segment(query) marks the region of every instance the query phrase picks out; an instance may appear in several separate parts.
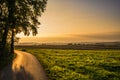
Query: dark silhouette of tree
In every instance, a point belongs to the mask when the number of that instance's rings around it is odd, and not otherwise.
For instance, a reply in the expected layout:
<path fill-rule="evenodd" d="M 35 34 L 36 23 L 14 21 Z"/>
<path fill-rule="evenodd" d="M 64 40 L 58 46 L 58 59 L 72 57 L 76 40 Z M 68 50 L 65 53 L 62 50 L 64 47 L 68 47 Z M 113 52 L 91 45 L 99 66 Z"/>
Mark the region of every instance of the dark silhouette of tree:
<path fill-rule="evenodd" d="M 2 53 L 4 53 L 7 40 L 7 37 L 10 31 L 11 35 L 11 51 L 9 52 L 14 53 L 14 38 L 16 34 L 22 32 L 26 35 L 28 36 L 32 30 L 32 34 L 35 36 L 37 34 L 37 30 L 38 26 L 40 23 L 38 20 L 38 19 L 44 11 L 46 7 L 47 1 L 48 0 L 0 0 L 0 27 L 3 29 L 0 29 L 0 31 L 3 31 L 2 36 Z"/>

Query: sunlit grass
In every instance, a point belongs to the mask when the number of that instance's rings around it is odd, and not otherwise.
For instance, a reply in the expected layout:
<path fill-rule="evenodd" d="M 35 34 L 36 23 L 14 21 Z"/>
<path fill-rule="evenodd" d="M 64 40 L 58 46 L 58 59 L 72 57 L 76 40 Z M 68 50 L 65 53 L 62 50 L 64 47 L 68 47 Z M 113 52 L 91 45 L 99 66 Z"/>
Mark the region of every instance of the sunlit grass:
<path fill-rule="evenodd" d="M 50 80 L 120 80 L 120 50 L 65 50 L 47 49 L 26 49 L 26 51 L 31 53 L 37 57 L 40 62 L 43 66 Z"/>

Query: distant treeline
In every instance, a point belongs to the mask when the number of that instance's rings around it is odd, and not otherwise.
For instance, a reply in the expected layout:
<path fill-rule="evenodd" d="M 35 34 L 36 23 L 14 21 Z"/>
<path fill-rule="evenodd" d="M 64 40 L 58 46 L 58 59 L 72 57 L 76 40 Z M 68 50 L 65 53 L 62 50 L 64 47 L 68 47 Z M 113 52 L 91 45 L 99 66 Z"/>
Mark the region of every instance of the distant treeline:
<path fill-rule="evenodd" d="M 16 48 L 34 48 L 47 49 L 68 49 L 81 50 L 88 50 L 101 49 L 116 49 L 120 50 L 120 44 L 106 44 L 102 43 L 90 44 L 76 44 L 70 43 L 66 45 L 49 45 L 45 44 L 39 45 L 16 45 Z"/>

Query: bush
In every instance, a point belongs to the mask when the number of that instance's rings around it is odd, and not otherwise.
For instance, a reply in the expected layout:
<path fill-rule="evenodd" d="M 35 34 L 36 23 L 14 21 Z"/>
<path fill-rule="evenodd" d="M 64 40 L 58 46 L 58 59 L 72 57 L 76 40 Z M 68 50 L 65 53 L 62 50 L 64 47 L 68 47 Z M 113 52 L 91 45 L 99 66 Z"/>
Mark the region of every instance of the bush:
<path fill-rule="evenodd" d="M 21 49 L 21 51 L 28 51 L 25 49 Z"/>

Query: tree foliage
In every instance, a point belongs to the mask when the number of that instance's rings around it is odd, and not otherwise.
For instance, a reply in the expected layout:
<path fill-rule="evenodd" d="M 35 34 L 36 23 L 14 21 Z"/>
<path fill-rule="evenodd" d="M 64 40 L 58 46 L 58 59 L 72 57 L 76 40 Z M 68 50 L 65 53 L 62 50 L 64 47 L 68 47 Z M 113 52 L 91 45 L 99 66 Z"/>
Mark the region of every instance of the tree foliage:
<path fill-rule="evenodd" d="M 45 10 L 47 2 L 47 0 L 0 0 L 0 33 L 1 31 L 0 36 L 0 38 L 3 38 L 1 39 L 2 43 L 2 47 L 3 45 L 2 49 L 4 49 L 7 41 L 7 37 L 10 32 L 11 34 L 11 41 L 12 45 L 14 43 L 12 43 L 14 39 L 12 39 L 13 38 L 14 38 L 16 34 L 22 32 L 26 35 L 28 36 L 30 33 L 31 31 L 33 35 L 36 35 L 37 34 L 37 30 L 38 26 L 40 23 L 38 20 L 38 19 Z"/>

